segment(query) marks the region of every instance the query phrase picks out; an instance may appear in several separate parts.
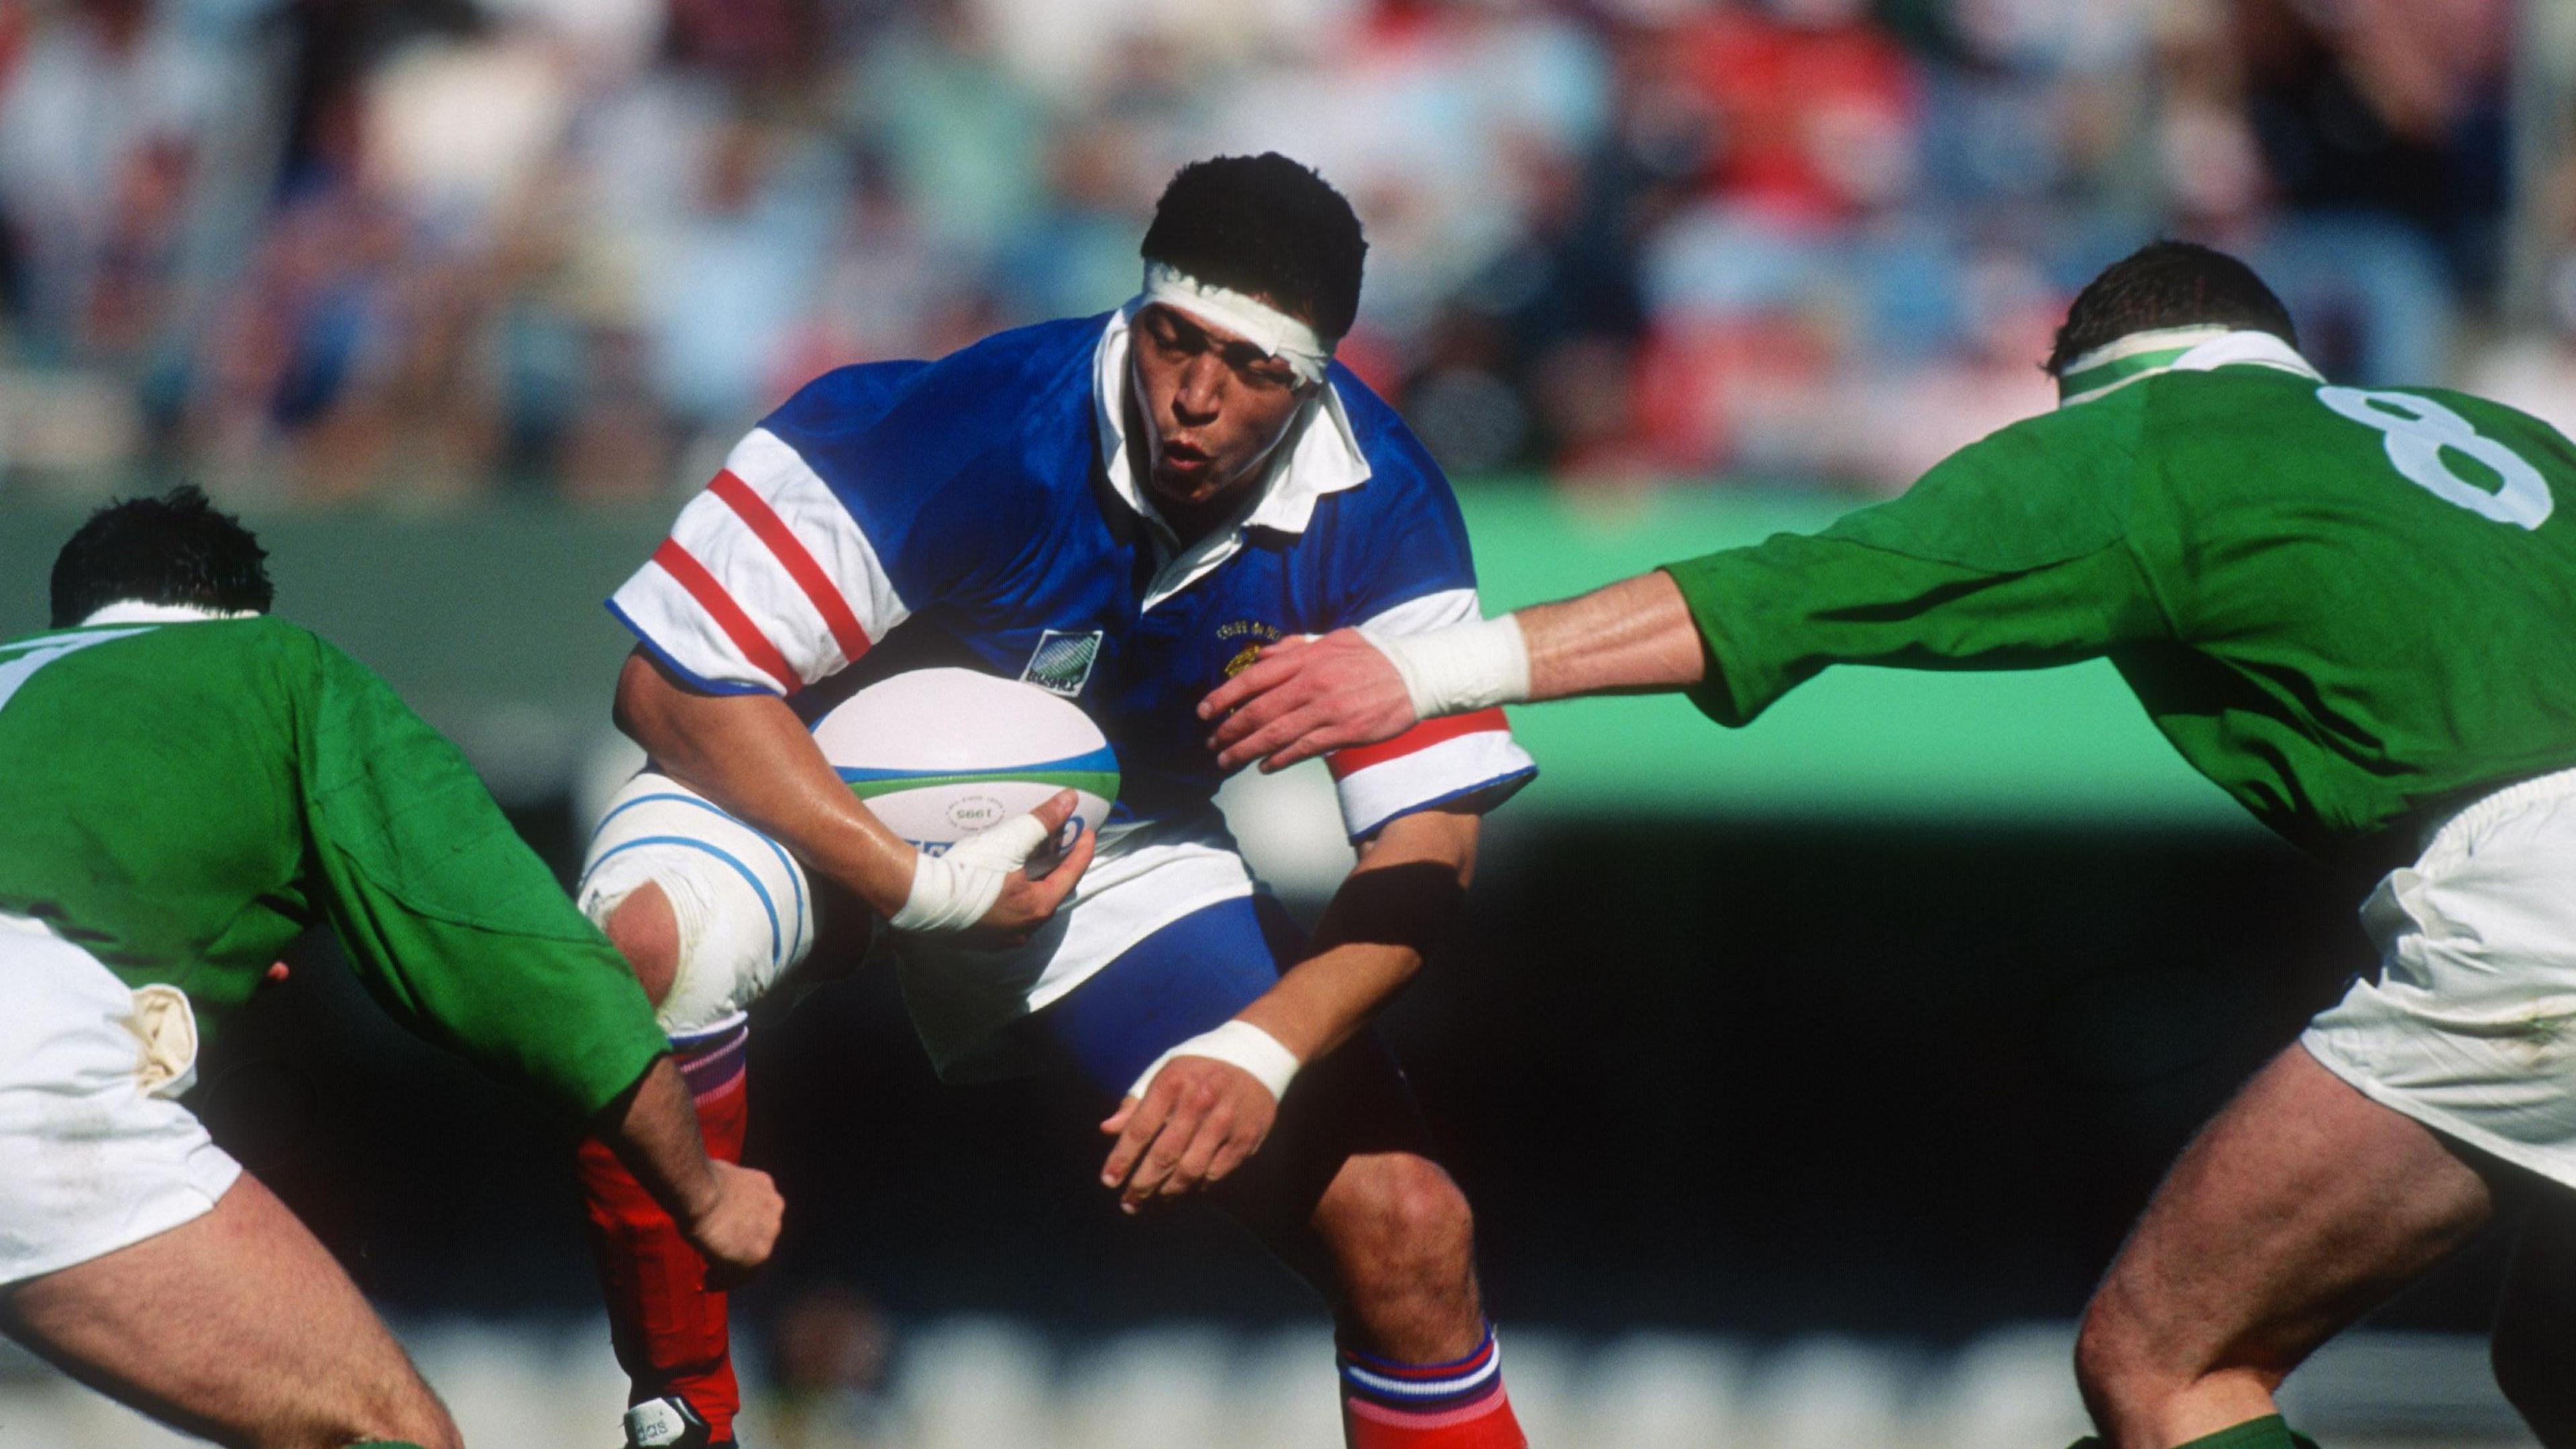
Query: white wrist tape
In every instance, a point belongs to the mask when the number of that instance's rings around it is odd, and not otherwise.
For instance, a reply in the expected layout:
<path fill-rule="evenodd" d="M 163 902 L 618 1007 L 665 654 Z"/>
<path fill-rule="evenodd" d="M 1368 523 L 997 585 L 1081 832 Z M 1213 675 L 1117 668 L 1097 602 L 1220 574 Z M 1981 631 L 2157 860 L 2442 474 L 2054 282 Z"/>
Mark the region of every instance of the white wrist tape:
<path fill-rule="evenodd" d="M 957 931 L 976 924 L 993 906 L 1011 875 L 1023 869 L 1030 856 L 1046 845 L 1051 832 L 1033 813 L 1011 818 L 958 842 L 942 855 L 918 854 L 911 891 L 903 905 L 888 921 L 897 930 L 933 932 Z"/>
<path fill-rule="evenodd" d="M 1301 1065 L 1299 1059 L 1266 1031 L 1246 1021 L 1230 1020 L 1212 1030 L 1174 1045 L 1149 1065 L 1128 1091 L 1129 1097 L 1142 1098 L 1159 1072 L 1176 1056 L 1207 1057 L 1234 1065 L 1249 1073 L 1272 1093 L 1274 1100 L 1282 1097 Z"/>
<path fill-rule="evenodd" d="M 1495 619 L 1471 621 L 1401 636 L 1382 635 L 1363 630 L 1363 636 L 1389 659 L 1401 677 L 1418 718 L 1425 720 L 1504 704 L 1526 702 L 1530 691 L 1530 665 L 1526 639 L 1514 614 Z"/>

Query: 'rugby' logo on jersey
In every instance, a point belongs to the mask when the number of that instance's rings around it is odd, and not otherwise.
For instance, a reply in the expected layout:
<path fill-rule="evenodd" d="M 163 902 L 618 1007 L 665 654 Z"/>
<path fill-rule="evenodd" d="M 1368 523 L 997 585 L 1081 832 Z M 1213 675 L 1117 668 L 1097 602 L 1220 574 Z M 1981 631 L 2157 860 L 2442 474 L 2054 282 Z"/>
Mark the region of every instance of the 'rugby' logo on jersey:
<path fill-rule="evenodd" d="M 1078 633 L 1046 629 L 1019 679 L 1068 698 L 1077 698 L 1088 681 L 1097 658 L 1104 631 Z"/>

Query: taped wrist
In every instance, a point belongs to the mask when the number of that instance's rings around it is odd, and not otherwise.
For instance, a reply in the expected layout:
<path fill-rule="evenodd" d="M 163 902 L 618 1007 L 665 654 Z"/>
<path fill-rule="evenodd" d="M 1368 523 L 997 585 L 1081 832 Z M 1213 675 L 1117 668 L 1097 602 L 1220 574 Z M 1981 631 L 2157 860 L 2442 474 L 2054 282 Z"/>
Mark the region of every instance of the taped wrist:
<path fill-rule="evenodd" d="M 1516 616 L 1508 614 L 1496 619 L 1471 621 L 1407 635 L 1387 636 L 1363 631 L 1363 635 L 1389 659 L 1402 679 L 1418 719 L 1428 719 L 1527 700 L 1530 689 L 1530 665 L 1526 640 Z"/>
<path fill-rule="evenodd" d="M 898 930 L 940 932 L 960 930 L 978 923 L 993 907 L 1010 875 L 1022 869 L 1032 855 L 1048 842 L 1049 829 L 1033 815 L 1020 815 L 960 841 L 942 855 L 917 854 L 911 890 L 902 907 L 887 919 Z"/>
<path fill-rule="evenodd" d="M 1282 1098 L 1301 1065 L 1297 1056 L 1263 1029 L 1243 1020 L 1230 1020 L 1213 1029 L 1171 1047 L 1146 1068 L 1127 1093 L 1131 1097 L 1142 1098 L 1159 1072 L 1175 1057 L 1198 1056 L 1226 1062 L 1247 1071 L 1269 1091 L 1275 1100 Z"/>

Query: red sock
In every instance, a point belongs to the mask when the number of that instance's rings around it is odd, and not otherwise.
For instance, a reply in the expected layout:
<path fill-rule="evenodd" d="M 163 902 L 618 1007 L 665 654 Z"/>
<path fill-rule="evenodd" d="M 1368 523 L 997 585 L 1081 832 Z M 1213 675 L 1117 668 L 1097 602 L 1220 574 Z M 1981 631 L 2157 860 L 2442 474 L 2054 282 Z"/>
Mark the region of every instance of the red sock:
<path fill-rule="evenodd" d="M 577 1171 L 588 1207 L 589 1236 L 606 1303 L 616 1359 L 631 1378 L 630 1403 L 667 1395 L 681 1397 L 709 1425 L 714 1442 L 728 1442 L 741 1398 L 729 1356 L 727 1294 L 704 1289 L 705 1262 L 668 1215 L 603 1143 L 591 1138 L 578 1149 Z M 747 1027 L 739 1024 L 704 1037 L 674 1041 L 675 1054 L 694 1096 L 706 1151 L 712 1159 L 739 1162 L 747 1119 L 747 1086 L 744 1068 Z"/>
<path fill-rule="evenodd" d="M 1509 1404 L 1500 1373 L 1498 1350 L 1490 1326 L 1475 1351 L 1459 1361 L 1422 1365 L 1402 1364 L 1344 1347 L 1339 1354 L 1346 1439 L 1349 1449 L 1527 1449 L 1527 1440 Z"/>

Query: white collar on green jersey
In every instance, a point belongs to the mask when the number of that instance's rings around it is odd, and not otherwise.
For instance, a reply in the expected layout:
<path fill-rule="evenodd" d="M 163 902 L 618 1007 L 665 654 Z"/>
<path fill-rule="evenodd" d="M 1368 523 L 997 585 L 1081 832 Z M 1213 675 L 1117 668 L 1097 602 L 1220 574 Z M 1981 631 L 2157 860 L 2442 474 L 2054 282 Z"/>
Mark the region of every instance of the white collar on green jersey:
<path fill-rule="evenodd" d="M 258 611 L 228 611 L 190 604 L 161 604 L 135 600 L 120 600 L 101 607 L 80 621 L 79 627 L 152 623 L 177 623 L 258 617 Z"/>
<path fill-rule="evenodd" d="M 2268 332 L 2232 329 L 2221 324 L 2137 331 L 2083 354 L 2069 363 L 2059 376 L 2060 408 L 2105 396 L 2145 377 L 2170 370 L 2203 371 L 2239 364 L 2267 366 L 2323 382 L 2322 375 L 2284 340 Z"/>

